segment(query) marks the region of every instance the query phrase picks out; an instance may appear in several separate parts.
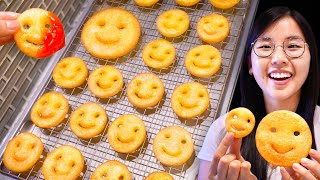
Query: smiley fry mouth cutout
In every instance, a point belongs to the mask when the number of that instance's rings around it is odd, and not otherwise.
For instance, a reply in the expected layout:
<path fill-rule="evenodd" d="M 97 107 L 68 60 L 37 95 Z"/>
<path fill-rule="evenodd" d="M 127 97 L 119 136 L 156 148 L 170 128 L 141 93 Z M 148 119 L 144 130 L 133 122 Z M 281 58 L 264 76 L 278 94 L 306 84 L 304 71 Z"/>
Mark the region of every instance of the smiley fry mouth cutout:
<path fill-rule="evenodd" d="M 285 154 L 293 150 L 295 148 L 291 148 L 290 150 L 283 150 L 285 151 L 281 150 L 280 150 L 277 148 L 272 144 L 271 143 L 271 148 L 275 151 L 280 154 Z"/>
<path fill-rule="evenodd" d="M 134 137 L 132 136 L 131 136 L 128 138 L 123 138 L 122 136 L 118 136 L 117 138 L 120 142 L 125 143 L 129 143 L 133 141 L 134 141 Z"/>
<path fill-rule="evenodd" d="M 27 155 L 27 151 L 22 150 L 18 150 L 20 151 L 15 152 L 13 158 L 18 161 L 22 162 L 28 159 L 29 155 L 28 153 Z"/>
<path fill-rule="evenodd" d="M 244 131 L 244 129 L 240 127 L 241 128 L 237 127 L 234 127 L 236 126 L 232 125 L 232 128 L 237 131 Z"/>
<path fill-rule="evenodd" d="M 178 101 L 180 102 L 180 106 L 187 109 L 191 109 L 195 107 L 197 107 L 198 104 L 195 102 L 190 102 L 182 101 Z"/>
<path fill-rule="evenodd" d="M 89 129 L 94 127 L 96 126 L 92 123 L 88 123 L 81 121 L 80 120 L 79 125 L 80 127 L 85 129 Z"/>
<path fill-rule="evenodd" d="M 26 40 L 27 42 L 36 46 L 44 47 L 42 46 L 44 46 L 43 42 L 42 44 L 38 44 L 30 41 L 28 40 Z"/>
<path fill-rule="evenodd" d="M 182 152 L 181 150 L 177 150 L 175 151 L 169 150 L 165 147 L 162 147 L 162 150 L 167 154 L 171 156 L 175 156 L 175 157 L 180 155 Z"/>

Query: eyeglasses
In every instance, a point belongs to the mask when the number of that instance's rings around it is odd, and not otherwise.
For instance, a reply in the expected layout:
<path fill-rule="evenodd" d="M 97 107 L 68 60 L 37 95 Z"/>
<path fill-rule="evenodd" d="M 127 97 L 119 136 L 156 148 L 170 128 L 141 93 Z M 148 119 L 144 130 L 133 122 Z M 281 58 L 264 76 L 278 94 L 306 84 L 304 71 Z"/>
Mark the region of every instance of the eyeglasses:
<path fill-rule="evenodd" d="M 276 48 L 276 47 L 281 46 L 288 57 L 295 58 L 301 57 L 304 53 L 306 44 L 308 47 L 308 45 L 303 39 L 299 38 L 289 38 L 283 41 L 283 45 L 275 45 L 274 41 L 269 38 L 257 38 L 252 44 L 251 42 L 251 47 L 256 55 L 259 57 L 263 58 L 268 57 L 273 53 Z"/>

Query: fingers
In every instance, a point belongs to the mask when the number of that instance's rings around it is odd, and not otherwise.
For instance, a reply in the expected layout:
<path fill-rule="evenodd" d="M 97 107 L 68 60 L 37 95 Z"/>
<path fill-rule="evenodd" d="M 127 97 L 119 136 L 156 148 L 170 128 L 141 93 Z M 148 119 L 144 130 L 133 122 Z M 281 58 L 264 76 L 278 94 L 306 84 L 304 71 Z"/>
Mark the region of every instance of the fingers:
<path fill-rule="evenodd" d="M 220 160 L 226 153 L 231 144 L 234 137 L 235 136 L 231 133 L 227 133 L 226 135 L 221 142 L 218 147 L 215 154 L 214 155 L 212 167 L 212 171 L 213 175 L 216 175 L 217 173 L 217 168 Z"/>
<path fill-rule="evenodd" d="M 13 35 L 9 35 L 9 36 L 0 37 L 0 45 L 8 44 L 9 43 L 14 41 Z"/>
<path fill-rule="evenodd" d="M 0 20 L 16 20 L 19 16 L 20 14 L 18 13 L 6 11 L 1 11 L 0 14 Z"/>
<path fill-rule="evenodd" d="M 295 172 L 299 174 L 302 179 L 315 180 L 316 180 L 315 176 L 308 170 L 299 164 L 298 163 L 294 163 L 292 167 Z"/>
<path fill-rule="evenodd" d="M 283 167 L 281 167 L 280 170 L 281 176 L 282 174 L 282 179 L 280 180 L 291 180 L 292 179 L 291 176 L 287 170 Z"/>
<path fill-rule="evenodd" d="M 231 144 L 229 153 L 234 154 L 235 154 L 237 159 L 242 161 L 241 162 L 245 161 L 244 160 L 241 155 L 240 150 L 242 143 L 242 138 L 234 138 L 233 141 L 233 143 Z"/>
<path fill-rule="evenodd" d="M 313 149 L 311 149 L 310 152 L 310 156 L 314 159 L 319 163 L 320 163 L 320 151 L 317 151 Z"/>
<path fill-rule="evenodd" d="M 311 160 L 306 158 L 302 158 L 301 160 L 301 164 L 307 169 L 310 171 L 311 171 L 312 175 L 314 175 L 318 177 L 320 177 L 320 164 L 318 162 L 314 161 Z"/>
<path fill-rule="evenodd" d="M 247 180 L 249 176 L 250 177 L 251 176 L 251 172 L 250 168 L 251 170 L 251 164 L 247 161 L 245 161 L 241 163 L 241 167 L 239 180 Z"/>
<path fill-rule="evenodd" d="M 232 154 L 227 154 L 229 155 L 224 155 L 220 160 L 218 164 L 217 172 L 220 172 L 217 175 L 217 179 L 221 180 L 226 179 L 227 173 L 228 173 L 229 165 L 230 163 L 236 159 L 236 156 Z"/>
<path fill-rule="evenodd" d="M 237 180 L 239 177 L 241 167 L 239 166 L 241 166 L 241 162 L 239 160 L 235 160 L 233 161 L 229 164 L 229 166 L 227 175 L 227 179 L 230 180 Z"/>
<path fill-rule="evenodd" d="M 12 41 L 12 38 L 9 38 L 9 36 L 16 32 L 20 27 L 20 25 L 17 19 L 19 15 L 18 13 L 10 12 L 6 12 L 2 11 L 1 13 L 0 11 L 0 38 L 3 38 L 3 40 L 1 40 L 1 45 L 8 43 Z"/>

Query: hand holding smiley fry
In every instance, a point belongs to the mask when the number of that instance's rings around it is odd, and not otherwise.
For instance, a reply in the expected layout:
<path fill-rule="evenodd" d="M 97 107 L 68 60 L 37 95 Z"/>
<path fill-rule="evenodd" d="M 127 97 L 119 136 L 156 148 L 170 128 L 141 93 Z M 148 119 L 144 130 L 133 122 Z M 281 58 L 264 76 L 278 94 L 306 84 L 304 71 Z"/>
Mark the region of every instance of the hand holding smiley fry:
<path fill-rule="evenodd" d="M 301 179 L 316 180 L 320 179 L 320 151 L 317 151 L 313 149 L 311 149 L 309 153 L 309 155 L 315 160 L 311 160 L 306 158 L 302 158 L 301 161 L 301 165 L 298 163 L 294 163 L 292 167 L 293 168 L 287 168 L 281 167 L 280 170 L 282 176 L 282 180 L 289 180 L 296 179 L 300 180 Z"/>
<path fill-rule="evenodd" d="M 242 138 L 234 138 L 234 137 L 233 133 L 227 133 L 227 134 L 223 139 L 219 145 L 214 155 L 213 162 L 211 168 L 211 173 L 209 177 L 209 179 L 216 180 L 222 180 L 226 179 L 237 180 L 253 180 L 257 179 L 255 175 L 250 172 L 251 164 L 242 157 L 240 153 L 240 149 L 242 142 Z"/>

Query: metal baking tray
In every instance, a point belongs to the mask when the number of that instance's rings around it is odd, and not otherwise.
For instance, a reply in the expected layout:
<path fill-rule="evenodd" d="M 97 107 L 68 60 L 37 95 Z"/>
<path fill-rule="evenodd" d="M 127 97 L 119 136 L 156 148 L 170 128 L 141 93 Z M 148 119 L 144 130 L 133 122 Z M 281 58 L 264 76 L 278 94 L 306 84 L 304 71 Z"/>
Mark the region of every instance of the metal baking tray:
<path fill-rule="evenodd" d="M 143 179 L 150 173 L 154 171 L 164 171 L 169 173 L 176 179 L 196 179 L 199 161 L 196 157 L 201 147 L 207 131 L 215 118 L 228 111 L 238 76 L 245 44 L 258 4 L 257 0 L 242 0 L 234 7 L 225 10 L 214 8 L 208 0 L 202 0 L 196 5 L 189 7 L 178 6 L 173 0 L 161 0 L 151 7 L 138 7 L 132 0 L 78 1 L 32 1 L 28 4 L 24 1 L 6 1 L 5 6 L 0 3 L 0 7 L 10 11 L 19 2 L 17 12 L 21 12 L 29 7 L 41 7 L 55 12 L 62 19 L 67 33 L 66 46 L 52 57 L 42 60 L 38 60 L 27 57 L 17 50 L 14 45 L 3 47 L 0 54 L 4 59 L 0 63 L 0 70 L 9 65 L 4 74 L 0 71 L 0 109 L 2 113 L 0 124 L 1 143 L 0 152 L 1 159 L 0 168 L 0 179 L 43 179 L 41 172 L 41 166 L 47 154 L 55 148 L 64 144 L 72 145 L 80 150 L 85 158 L 85 166 L 79 179 L 89 179 L 96 167 L 108 160 L 118 160 L 127 165 L 134 179 Z M 140 40 L 135 49 L 125 56 L 117 59 L 101 59 L 91 56 L 85 49 L 81 42 L 80 37 L 83 24 L 96 12 L 110 7 L 119 7 L 133 12 L 139 20 L 142 30 Z M 72 89 L 64 89 L 56 86 L 51 76 L 52 71 L 57 62 L 61 59 L 70 56 L 82 58 L 86 63 L 90 72 L 101 65 L 113 65 L 122 71 L 125 83 L 123 90 L 114 97 L 106 99 L 100 99 L 91 94 L 86 85 Z M 226 16 L 230 23 L 230 34 L 224 41 L 212 45 L 219 49 L 223 59 L 221 69 L 213 76 L 209 78 L 198 78 L 190 75 L 184 66 L 184 58 L 188 50 L 197 45 L 206 44 L 199 39 L 196 32 L 196 23 L 202 17 L 212 13 L 217 13 Z M 178 167 L 167 167 L 161 164 L 154 156 L 152 149 L 153 139 L 160 129 L 173 125 L 182 126 L 191 133 L 194 143 L 194 152 L 189 161 Z M 26 131 L 33 133 L 40 137 L 45 146 L 45 150 L 40 159 L 29 172 L 17 173 L 7 170 L 2 162 L 2 156 L 7 142 L 17 134 Z M 123 154 L 115 152 L 108 143 L 105 134 L 111 122 L 120 115 L 130 113 L 135 114 L 142 118 L 146 126 L 147 136 L 142 146 L 132 154 Z M 182 83 L 196 81 L 206 86 L 210 95 L 210 106 L 204 114 L 198 117 L 188 120 L 179 119 L 171 108 L 170 101 L 174 88 Z M 63 93 L 68 100 L 71 109 L 68 113 L 65 121 L 57 127 L 49 129 L 38 128 L 31 122 L 29 113 L 35 101 L 43 94 L 50 91 L 57 91 Z M 129 81 L 140 72 L 153 72 L 161 78 L 165 87 L 165 95 L 156 107 L 142 110 L 134 107 L 130 104 L 126 96 L 126 89 Z M 68 123 L 71 111 L 87 102 L 97 102 L 103 106 L 107 112 L 109 121 L 103 133 L 88 140 L 79 139 L 70 129 Z M 163 38 L 172 42 L 176 49 L 176 62 L 168 68 L 157 70 L 147 67 L 142 60 L 142 49 L 148 42 L 158 38 Z M 178 8 L 188 13 L 190 20 L 190 28 L 184 34 L 177 38 L 168 38 L 161 36 L 157 30 L 155 22 L 157 17 L 164 11 Z M 9 96 L 11 89 L 15 92 L 10 101 L 6 100 Z M 17 77 L 5 75 L 12 73 L 20 72 Z M 24 71 L 29 63 L 28 73 Z"/>

